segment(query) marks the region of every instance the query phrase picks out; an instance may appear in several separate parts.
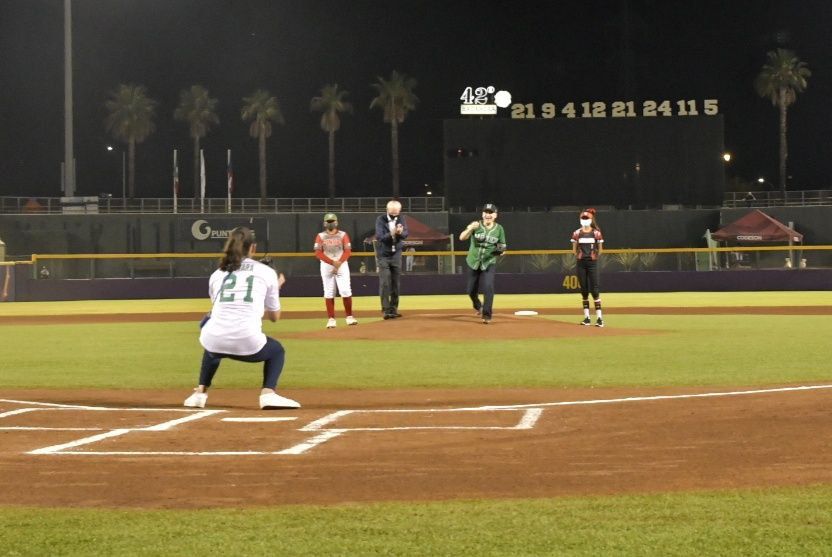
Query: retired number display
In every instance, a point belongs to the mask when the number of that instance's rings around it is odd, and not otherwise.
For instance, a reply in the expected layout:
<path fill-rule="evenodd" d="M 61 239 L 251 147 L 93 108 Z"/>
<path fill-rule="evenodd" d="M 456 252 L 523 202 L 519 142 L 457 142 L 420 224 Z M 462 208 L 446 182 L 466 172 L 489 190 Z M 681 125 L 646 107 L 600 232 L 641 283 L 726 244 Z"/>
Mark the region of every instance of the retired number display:
<path fill-rule="evenodd" d="M 653 100 L 646 100 L 639 103 L 632 101 L 622 101 L 604 102 L 600 101 L 580 102 L 570 102 L 560 105 L 548 102 L 542 103 L 511 104 L 511 119 L 532 119 L 536 118 L 551 119 L 556 117 L 577 118 L 606 118 L 657 117 L 680 116 L 713 116 L 719 113 L 718 99 L 695 100 L 691 99 L 683 99 L 674 101 L 668 100 L 657 101 Z"/>

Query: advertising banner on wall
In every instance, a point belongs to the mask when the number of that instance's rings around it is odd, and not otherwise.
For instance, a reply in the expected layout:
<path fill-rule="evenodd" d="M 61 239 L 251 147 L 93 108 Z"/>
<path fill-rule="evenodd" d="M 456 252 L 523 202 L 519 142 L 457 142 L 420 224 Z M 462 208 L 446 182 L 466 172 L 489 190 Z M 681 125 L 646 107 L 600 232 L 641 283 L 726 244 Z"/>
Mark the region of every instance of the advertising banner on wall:
<path fill-rule="evenodd" d="M 179 230 L 179 239 L 184 241 L 214 243 L 222 244 L 227 240 L 231 231 L 238 226 L 245 226 L 255 231 L 255 238 L 260 242 L 267 245 L 269 233 L 268 220 L 264 218 L 247 218 L 212 217 L 206 218 L 184 219 L 180 221 Z"/>

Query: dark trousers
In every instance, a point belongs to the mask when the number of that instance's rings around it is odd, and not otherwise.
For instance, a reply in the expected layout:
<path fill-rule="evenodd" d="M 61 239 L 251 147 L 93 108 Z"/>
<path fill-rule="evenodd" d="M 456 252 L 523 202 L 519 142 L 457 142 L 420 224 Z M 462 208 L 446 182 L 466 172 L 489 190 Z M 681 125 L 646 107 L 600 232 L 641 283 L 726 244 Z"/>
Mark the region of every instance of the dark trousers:
<path fill-rule="evenodd" d="M 285 362 L 285 350 L 279 342 L 271 337 L 267 337 L 267 341 L 263 348 L 255 354 L 244 356 L 214 353 L 205 350 L 203 356 L 199 384 L 209 388 L 222 359 L 227 358 L 250 363 L 264 362 L 263 371 L 263 388 L 275 389 Z"/>
<path fill-rule="evenodd" d="M 582 300 L 587 300 L 590 292 L 592 293 L 592 297 L 597 300 L 600 296 L 600 281 L 597 261 L 588 259 L 581 259 L 577 261 L 576 272 L 581 287 Z"/>
<path fill-rule="evenodd" d="M 481 312 L 483 319 L 490 319 L 492 316 L 492 310 L 494 295 L 494 281 L 496 265 L 490 265 L 486 270 L 468 268 L 467 292 L 473 304 L 474 309 Z M 483 294 L 483 300 L 481 304 L 478 293 L 481 290 Z"/>
<path fill-rule="evenodd" d="M 382 312 L 387 315 L 397 314 L 399 302 L 400 282 L 402 267 L 402 257 L 400 252 L 394 255 L 389 257 L 379 257 L 378 261 L 379 269 L 379 290 Z"/>

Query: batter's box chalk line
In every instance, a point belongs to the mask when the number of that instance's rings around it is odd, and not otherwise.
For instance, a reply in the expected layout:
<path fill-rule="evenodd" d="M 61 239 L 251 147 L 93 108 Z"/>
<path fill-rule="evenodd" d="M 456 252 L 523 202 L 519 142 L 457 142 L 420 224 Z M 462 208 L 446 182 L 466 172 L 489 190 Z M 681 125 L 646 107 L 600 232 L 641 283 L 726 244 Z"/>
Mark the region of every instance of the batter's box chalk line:
<path fill-rule="evenodd" d="M 793 393 L 828 389 L 832 389 L 832 385 L 806 385 L 761 389 L 664 395 L 640 396 L 606 399 L 542 402 L 537 403 L 453 408 L 437 408 L 340 410 L 317 419 L 296 430 L 313 434 L 307 440 L 285 449 L 277 451 L 107 451 L 76 450 L 80 447 L 92 445 L 101 441 L 126 435 L 132 432 L 161 432 L 170 431 L 182 424 L 196 421 L 227 412 L 223 410 L 197 410 L 177 408 L 118 408 L 0 399 L 0 403 L 16 404 L 24 407 L 0 412 L 0 419 L 34 412 L 51 411 L 132 412 L 179 412 L 187 415 L 145 427 L 108 429 L 104 428 L 28 427 L 24 426 L 4 427 L 0 426 L 1 430 L 101 431 L 102 432 L 64 443 L 36 449 L 25 453 L 31 455 L 76 455 L 99 456 L 229 456 L 300 455 L 347 433 L 426 430 L 529 430 L 534 428 L 546 408 L 606 404 L 633 403 L 651 401 L 699 399 L 781 393 Z M 512 426 L 408 426 L 386 427 L 338 427 L 337 422 L 349 416 L 365 414 L 390 414 L 504 412 L 521 412 L 519 420 Z M 225 422 L 292 422 L 296 417 L 287 416 L 271 418 L 220 418 Z"/>

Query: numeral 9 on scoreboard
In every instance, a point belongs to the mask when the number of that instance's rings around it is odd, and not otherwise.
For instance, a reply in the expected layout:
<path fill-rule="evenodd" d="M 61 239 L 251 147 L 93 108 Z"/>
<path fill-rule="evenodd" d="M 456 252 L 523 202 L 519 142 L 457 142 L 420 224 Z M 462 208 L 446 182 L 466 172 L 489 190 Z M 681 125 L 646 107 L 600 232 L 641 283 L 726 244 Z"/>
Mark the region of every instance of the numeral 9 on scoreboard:
<path fill-rule="evenodd" d="M 540 117 L 544 119 L 551 119 L 560 116 L 568 118 L 603 118 L 607 117 L 618 118 L 670 116 L 712 116 L 719 113 L 718 99 L 705 99 L 700 104 L 697 100 L 689 99 L 684 99 L 675 101 L 665 100 L 660 101 L 650 100 L 642 101 L 639 114 L 635 101 L 615 101 L 609 104 L 599 101 L 584 102 L 577 104 L 573 102 L 566 103 L 559 109 L 552 103 L 542 103 L 539 107 Z M 534 119 L 538 117 L 533 103 L 520 104 L 516 103 L 510 106 L 512 119 Z"/>

